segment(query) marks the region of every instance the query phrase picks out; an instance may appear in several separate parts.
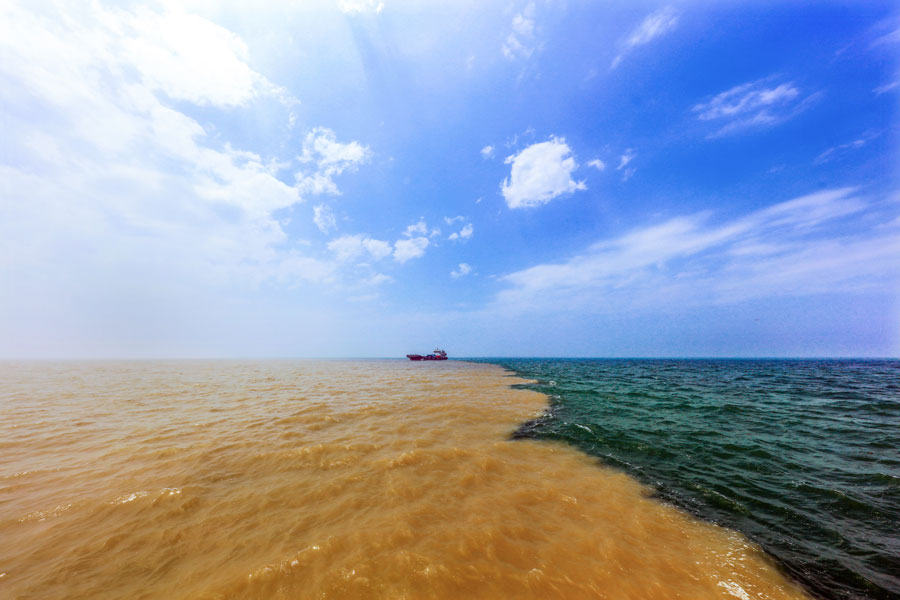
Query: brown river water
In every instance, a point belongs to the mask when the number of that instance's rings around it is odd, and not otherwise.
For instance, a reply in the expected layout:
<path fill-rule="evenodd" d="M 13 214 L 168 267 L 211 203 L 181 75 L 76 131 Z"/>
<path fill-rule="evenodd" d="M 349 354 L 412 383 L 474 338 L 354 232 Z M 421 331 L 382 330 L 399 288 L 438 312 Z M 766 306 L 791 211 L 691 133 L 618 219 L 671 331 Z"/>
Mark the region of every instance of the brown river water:
<path fill-rule="evenodd" d="M 567 446 L 508 438 L 520 423 L 542 412 L 547 398 L 534 392 L 508 388 L 518 381 L 496 366 L 458 362 L 418 363 L 395 361 L 0 362 L 0 598 L 607 598 L 611 599 L 804 598 L 803 591 L 781 575 L 769 558 L 739 534 L 704 522 L 651 498 L 640 484 Z"/>

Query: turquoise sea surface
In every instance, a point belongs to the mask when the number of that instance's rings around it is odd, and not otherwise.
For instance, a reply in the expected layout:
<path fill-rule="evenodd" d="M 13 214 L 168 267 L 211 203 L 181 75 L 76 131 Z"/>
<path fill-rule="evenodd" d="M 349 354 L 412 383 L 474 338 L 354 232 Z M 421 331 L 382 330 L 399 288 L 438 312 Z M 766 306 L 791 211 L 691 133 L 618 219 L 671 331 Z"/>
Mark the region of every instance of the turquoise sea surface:
<path fill-rule="evenodd" d="M 773 556 L 787 572 L 817 597 L 837 599 L 862 598 L 900 598 L 900 360 L 688 360 L 482 359 L 507 368 L 538 383 L 524 386 L 547 394 L 551 398 L 545 415 L 523 424 L 513 436 L 565 441 L 650 485 L 658 497 L 700 517 L 743 532 Z"/>

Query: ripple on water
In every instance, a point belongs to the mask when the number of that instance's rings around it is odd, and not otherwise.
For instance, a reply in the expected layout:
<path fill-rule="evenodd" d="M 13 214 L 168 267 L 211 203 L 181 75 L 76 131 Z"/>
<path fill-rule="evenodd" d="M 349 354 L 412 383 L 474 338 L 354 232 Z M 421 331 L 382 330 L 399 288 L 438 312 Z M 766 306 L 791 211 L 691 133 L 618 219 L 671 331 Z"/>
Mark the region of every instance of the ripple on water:
<path fill-rule="evenodd" d="M 656 487 L 659 496 L 710 520 L 740 529 L 778 558 L 785 569 L 825 598 L 900 598 L 900 495 L 896 494 L 900 472 L 900 361 L 875 361 L 519 360 L 497 362 L 539 383 L 527 387 L 553 395 L 549 412 L 523 425 L 515 436 L 566 441 Z"/>
<path fill-rule="evenodd" d="M 743 593 L 755 598 L 801 598 L 804 594 L 743 536 L 695 519 L 649 497 L 650 489 L 564 445 L 507 439 L 522 421 L 534 416 L 537 429 L 555 417 L 541 416 L 547 397 L 509 386 L 526 383 L 493 366 L 454 362 L 432 366 L 398 361 L 325 362 L 303 361 L 8 363 L 1 365 L 0 416 L 11 434 L 0 457 L 0 590 L 3 597 L 180 598 L 277 598 L 281 597 L 376 598 L 728 598 Z M 666 452 L 643 439 L 661 429 L 647 422 L 639 435 L 610 435 L 602 420 L 570 419 L 571 430 L 597 446 L 614 443 L 608 454 L 623 457 Z M 628 409 L 634 416 L 647 397 L 638 395 Z M 649 395 L 653 403 L 666 401 L 663 387 Z M 710 494 L 729 498 L 718 486 L 707 485 Z M 554 411 L 564 400 L 550 399 Z"/>

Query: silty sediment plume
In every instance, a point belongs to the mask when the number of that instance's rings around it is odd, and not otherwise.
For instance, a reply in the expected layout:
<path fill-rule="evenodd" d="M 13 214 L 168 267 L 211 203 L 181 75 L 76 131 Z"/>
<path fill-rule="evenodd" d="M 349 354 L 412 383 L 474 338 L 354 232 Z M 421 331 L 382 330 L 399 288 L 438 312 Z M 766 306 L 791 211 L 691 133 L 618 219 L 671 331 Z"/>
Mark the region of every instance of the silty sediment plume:
<path fill-rule="evenodd" d="M 737 533 L 698 520 L 648 497 L 646 487 L 571 448 L 555 443 L 509 440 L 510 432 L 547 406 L 543 394 L 509 388 L 515 381 L 497 366 L 462 363 L 420 364 L 396 361 L 183 361 L 177 362 L 3 363 L 0 492 L 0 595 L 11 598 L 53 597 L 132 598 L 803 598 L 803 591 L 783 577 L 767 557 Z"/>

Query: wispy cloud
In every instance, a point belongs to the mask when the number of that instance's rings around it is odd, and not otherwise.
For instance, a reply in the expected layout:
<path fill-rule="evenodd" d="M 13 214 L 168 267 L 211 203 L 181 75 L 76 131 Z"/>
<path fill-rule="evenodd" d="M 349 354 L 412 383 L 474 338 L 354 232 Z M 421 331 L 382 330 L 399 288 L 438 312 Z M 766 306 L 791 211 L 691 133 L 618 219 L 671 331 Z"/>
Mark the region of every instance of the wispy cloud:
<path fill-rule="evenodd" d="M 637 155 L 633 148 L 627 148 L 620 157 L 620 160 L 616 170 L 622 172 L 622 180 L 627 181 L 633 176 L 636 171 L 635 167 L 629 167 L 630 163 L 636 158 Z"/>
<path fill-rule="evenodd" d="M 345 235 L 330 241 L 328 244 L 328 249 L 333 252 L 337 260 L 341 262 L 345 262 L 355 260 L 363 257 L 367 257 L 376 260 L 380 260 L 390 255 L 392 251 L 390 243 L 386 241 L 374 239 L 361 234 L 354 235 Z"/>
<path fill-rule="evenodd" d="M 336 219 L 331 208 L 326 205 L 318 205 L 314 207 L 314 222 L 322 233 L 327 234 L 336 229 L 337 225 Z"/>
<path fill-rule="evenodd" d="M 428 234 L 428 228 L 427 224 L 424 219 L 420 219 L 419 221 L 408 226 L 407 227 L 404 232 L 404 236 L 411 237 L 418 235 L 424 236 Z"/>
<path fill-rule="evenodd" d="M 156 8 L 108 9 L 94 2 L 77 9 L 61 4 L 48 16 L 31 2 L 5 4 L 0 22 L 0 79 L 11 83 L 0 96 L 4 118 L 3 156 L 19 155 L 21 162 L 0 161 L 4 199 L 0 204 L 0 269 L 7 284 L 26 286 L 35 297 L 55 297 L 55 305 L 28 313 L 36 326 L 54 318 L 71 326 L 68 314 L 96 312 L 127 304 L 131 315 L 150 315 L 148 319 L 124 318 L 120 331 L 108 332 L 109 337 L 140 343 L 145 322 L 165 322 L 178 329 L 180 323 L 201 319 L 228 304 L 236 305 L 248 298 L 266 298 L 266 290 L 303 288 L 303 298 L 314 303 L 321 293 L 380 284 L 389 279 L 358 263 L 385 260 L 396 252 L 393 243 L 364 235 L 333 239 L 325 252 L 312 253 L 301 236 L 314 226 L 326 233 L 335 231 L 337 218 L 326 203 L 293 215 L 308 214 L 308 221 L 287 227 L 289 211 L 310 193 L 337 193 L 336 179 L 368 161 L 371 153 L 362 143 L 338 139 L 332 130 L 317 127 L 306 134 L 297 157 L 251 152 L 229 138 L 231 124 L 263 115 L 287 122 L 297 99 L 253 69 L 245 43 L 230 31 L 166 2 Z M 40 111 L 6 113 L 9 105 L 40 105 Z M 10 302 L 0 297 L 0 309 L 10 315 Z M 282 172 L 301 172 L 294 185 Z"/>
<path fill-rule="evenodd" d="M 491 145 L 487 145 L 481 149 L 480 153 L 484 159 L 491 159 L 494 155 L 494 147 Z"/>
<path fill-rule="evenodd" d="M 429 239 L 425 237 L 414 237 L 412 238 L 399 240 L 395 243 L 393 255 L 396 262 L 404 263 L 414 258 L 418 258 L 424 255 L 426 249 L 429 245 Z"/>
<path fill-rule="evenodd" d="M 450 275 L 453 278 L 459 278 L 469 274 L 472 270 L 471 266 L 466 263 L 460 263 L 457 270 L 451 271 Z"/>
<path fill-rule="evenodd" d="M 887 27 L 894 27 L 889 32 L 878 35 L 869 43 L 869 49 L 878 52 L 890 54 L 892 59 L 896 58 L 897 54 L 895 45 L 900 44 L 900 27 L 897 27 L 897 23 L 895 19 L 893 22 L 885 22 L 880 24 L 877 30 L 882 31 Z M 896 69 L 896 61 L 891 60 L 895 67 L 892 71 L 892 79 L 874 88 L 873 93 L 877 96 L 900 88 L 900 73 Z"/>
<path fill-rule="evenodd" d="M 665 7 L 649 15 L 634 29 L 621 45 L 622 49 L 611 63 L 611 68 L 616 68 L 621 62 L 625 54 L 634 48 L 648 43 L 673 29 L 677 26 L 680 14 L 671 7 Z"/>
<path fill-rule="evenodd" d="M 606 167 L 605 163 L 598 158 L 592 160 L 587 163 L 587 165 L 595 168 L 599 171 L 604 171 Z"/>
<path fill-rule="evenodd" d="M 384 2 L 377 0 L 339 0 L 338 7 L 343 13 L 352 15 L 365 14 L 378 14 L 384 9 Z"/>
<path fill-rule="evenodd" d="M 571 176 L 578 166 L 571 154 L 571 150 L 563 138 L 552 136 L 549 140 L 531 145 L 520 152 L 507 158 L 505 162 L 512 165 L 510 177 L 504 180 L 501 186 L 501 190 L 509 208 L 525 208 L 543 205 L 561 195 L 587 189 L 584 181 L 575 181 Z"/>
<path fill-rule="evenodd" d="M 502 53 L 507 59 L 528 58 L 533 54 L 537 47 L 535 27 L 535 4 L 531 2 L 513 16 L 511 26 L 512 30 L 502 45 Z"/>
<path fill-rule="evenodd" d="M 617 170 L 621 170 L 627 166 L 636 156 L 636 153 L 633 149 L 629 148 L 621 155 L 619 165 L 617 166 Z"/>
<path fill-rule="evenodd" d="M 884 84 L 873 89 L 873 91 L 876 95 L 880 95 L 889 91 L 900 88 L 900 79 Z"/>
<path fill-rule="evenodd" d="M 467 218 L 463 216 L 457 216 L 453 217 L 444 217 L 445 224 L 452 226 L 460 222 L 463 225 L 459 231 L 455 231 L 450 234 L 447 239 L 453 241 L 467 241 L 474 235 L 474 228 L 472 224 L 468 222 Z"/>
<path fill-rule="evenodd" d="M 359 166 L 368 162 L 372 155 L 368 147 L 354 141 L 343 143 L 337 141 L 335 132 L 327 128 L 319 127 L 308 132 L 303 143 L 302 153 L 298 158 L 299 162 L 316 166 L 314 171 L 304 170 L 298 171 L 295 176 L 298 188 L 301 192 L 315 195 L 324 194 L 336 195 L 340 194 L 334 178 L 346 171 L 355 171 Z"/>
<path fill-rule="evenodd" d="M 772 76 L 763 79 L 738 85 L 716 95 L 709 101 L 695 105 L 692 110 L 696 113 L 699 120 L 713 124 L 717 129 L 708 137 L 717 137 L 745 130 L 770 126 L 784 122 L 802 112 L 819 96 L 815 93 L 804 96 L 792 81 L 771 86 Z"/>
<path fill-rule="evenodd" d="M 395 242 L 393 253 L 394 260 L 402 264 L 412 259 L 424 256 L 426 250 L 431 243 L 428 237 L 429 231 L 428 225 L 424 219 L 420 220 L 407 226 L 403 234 L 406 239 L 400 239 Z"/>
<path fill-rule="evenodd" d="M 858 138 L 849 142 L 837 145 L 829 148 L 822 152 L 814 161 L 815 164 L 821 164 L 844 157 L 848 153 L 861 148 L 880 135 L 880 132 L 867 132 Z"/>
<path fill-rule="evenodd" d="M 900 280 L 900 231 L 895 226 L 848 233 L 832 226 L 862 213 L 870 206 L 851 187 L 822 191 L 768 207 L 732 221 L 714 225 L 710 212 L 673 218 L 659 224 L 637 229 L 615 239 L 603 240 L 564 262 L 538 265 L 501 278 L 509 287 L 497 296 L 497 305 L 522 310 L 562 310 L 573 308 L 612 312 L 634 306 L 665 306 L 674 303 L 702 305 L 733 302 L 762 297 L 791 296 L 850 291 L 873 285 L 893 289 Z"/>
<path fill-rule="evenodd" d="M 429 232 L 428 226 L 424 219 L 420 220 L 407 226 L 400 239 L 396 240 L 393 245 L 389 241 L 379 240 L 363 234 L 345 235 L 331 240 L 328 244 L 328 248 L 334 255 L 338 262 L 345 263 L 360 260 L 371 260 L 378 261 L 393 255 L 394 260 L 402 264 L 412 259 L 422 257 L 431 243 L 428 236 Z M 438 230 L 431 230 L 433 235 Z"/>
<path fill-rule="evenodd" d="M 454 232 L 449 235 L 447 239 L 454 241 L 458 240 L 462 241 L 466 241 L 473 237 L 474 231 L 474 226 L 470 223 L 466 223 L 458 232 Z"/>
<path fill-rule="evenodd" d="M 773 88 L 767 88 L 760 85 L 766 80 L 762 80 L 737 86 L 717 95 L 708 103 L 695 105 L 694 111 L 699 113 L 697 117 L 703 120 L 710 120 L 733 117 L 764 108 L 793 101 L 800 93 L 792 83 L 785 83 Z"/>
<path fill-rule="evenodd" d="M 226 29 L 169 5 L 163 10 L 106 10 L 97 3 L 78 11 L 60 4 L 52 20 L 33 12 L 30 4 L 12 4 L 4 7 L 0 76 L 17 83 L 5 91 L 2 101 L 42 106 L 39 112 L 11 115 L 5 141 L 28 164 L 39 166 L 40 177 L 33 170 L 3 165 L 4 202 L 0 204 L 0 255 L 17 258 L 13 267 L 31 279 L 32 265 L 41 264 L 47 294 L 64 280 L 51 268 L 65 255 L 66 271 L 80 273 L 74 286 L 133 289 L 141 289 L 153 282 L 160 295 L 166 287 L 231 284 L 250 287 L 268 280 L 291 286 L 298 281 L 327 281 L 335 276 L 331 263 L 303 255 L 288 239 L 275 213 L 302 201 L 299 189 L 276 177 L 282 163 L 216 140 L 180 103 L 240 111 L 258 100 L 291 101 L 290 95 L 250 67 L 244 42 Z M 111 262 L 135 277 L 107 278 Z M 39 239 L 27 234 L 28 230 L 47 233 Z"/>
<path fill-rule="evenodd" d="M 881 35 L 873 40 L 870 45 L 870 48 L 888 44 L 895 44 L 900 43 L 900 27 L 885 34 Z"/>

